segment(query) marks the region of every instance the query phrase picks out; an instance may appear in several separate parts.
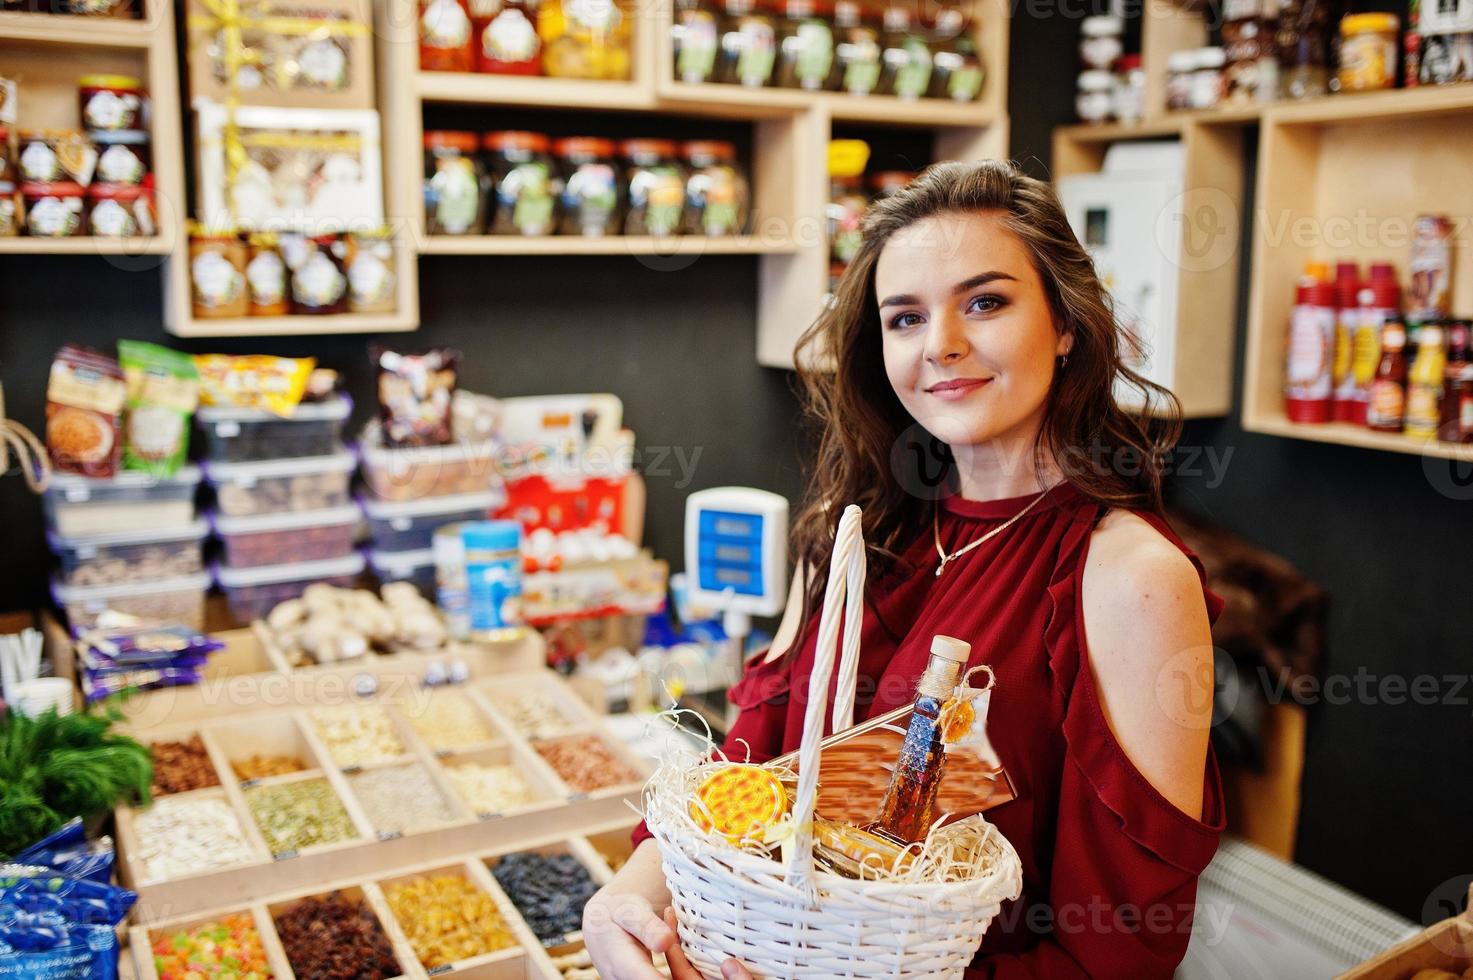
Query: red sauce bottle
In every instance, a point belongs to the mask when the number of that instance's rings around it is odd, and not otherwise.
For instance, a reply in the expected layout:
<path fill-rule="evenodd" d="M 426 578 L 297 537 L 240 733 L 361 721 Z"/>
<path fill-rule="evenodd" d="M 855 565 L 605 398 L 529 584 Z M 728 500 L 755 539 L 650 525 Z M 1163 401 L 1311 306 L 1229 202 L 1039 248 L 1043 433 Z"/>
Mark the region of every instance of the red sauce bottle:
<path fill-rule="evenodd" d="M 1404 421 L 1407 368 L 1405 356 L 1406 330 L 1400 319 L 1387 319 L 1383 325 L 1381 336 L 1381 357 L 1371 389 L 1367 413 L 1367 426 L 1374 430 L 1389 432 L 1402 432 Z"/>

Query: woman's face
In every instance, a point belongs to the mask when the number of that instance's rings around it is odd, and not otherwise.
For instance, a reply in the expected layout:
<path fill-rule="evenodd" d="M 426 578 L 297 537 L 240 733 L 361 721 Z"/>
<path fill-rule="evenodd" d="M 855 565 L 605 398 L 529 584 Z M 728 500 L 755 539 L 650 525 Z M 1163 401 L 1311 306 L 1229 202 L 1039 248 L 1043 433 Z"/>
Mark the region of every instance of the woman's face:
<path fill-rule="evenodd" d="M 1013 437 L 1026 438 L 1031 446 L 1041 420 L 1057 357 L 1068 352 L 1072 338 L 1058 334 L 1045 293 L 1026 248 L 995 213 L 948 213 L 925 219 L 894 234 L 879 254 L 875 274 L 886 375 L 904 407 L 930 434 L 955 448 Z"/>

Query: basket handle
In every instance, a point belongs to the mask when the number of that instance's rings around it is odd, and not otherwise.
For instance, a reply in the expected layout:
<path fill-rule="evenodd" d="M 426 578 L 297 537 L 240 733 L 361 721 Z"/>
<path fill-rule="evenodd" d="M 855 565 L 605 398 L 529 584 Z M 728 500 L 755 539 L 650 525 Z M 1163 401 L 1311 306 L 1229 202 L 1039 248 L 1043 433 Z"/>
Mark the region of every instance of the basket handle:
<path fill-rule="evenodd" d="M 850 504 L 843 512 L 837 528 L 819 626 L 799 756 L 799 778 L 793 816 L 795 830 L 794 845 L 788 857 L 785 881 L 813 899 L 815 893 L 812 845 L 812 822 L 818 787 L 820 753 L 830 681 L 835 666 L 841 605 L 843 609 L 843 650 L 839 660 L 840 672 L 832 719 L 835 732 L 851 727 L 858 665 L 866 565 L 860 507 Z"/>

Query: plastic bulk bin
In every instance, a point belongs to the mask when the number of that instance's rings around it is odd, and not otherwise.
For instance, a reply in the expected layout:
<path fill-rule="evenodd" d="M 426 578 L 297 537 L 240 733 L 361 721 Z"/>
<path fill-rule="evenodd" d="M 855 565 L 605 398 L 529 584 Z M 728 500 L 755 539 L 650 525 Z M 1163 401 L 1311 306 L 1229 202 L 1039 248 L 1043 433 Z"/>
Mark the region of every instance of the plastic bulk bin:
<path fill-rule="evenodd" d="M 265 617 L 280 603 L 300 597 L 309 586 L 320 582 L 343 588 L 352 588 L 365 568 L 365 559 L 356 550 L 345 557 L 327 561 L 243 568 L 215 567 L 215 580 L 226 593 L 231 614 L 238 623 L 245 624 Z"/>
<path fill-rule="evenodd" d="M 290 458 L 260 462 L 206 463 L 204 470 L 205 478 L 215 490 L 218 513 L 231 517 L 337 508 L 350 504 L 349 490 L 357 459 L 351 452 L 344 450 L 328 456 Z"/>
<path fill-rule="evenodd" d="M 182 467 L 174 476 L 162 477 L 139 471 L 126 471 L 113 478 L 95 479 L 69 474 L 54 474 L 43 498 L 49 524 L 60 536 L 75 537 L 137 530 L 141 528 L 185 528 L 196 519 L 195 498 L 201 477 L 198 467 Z"/>
<path fill-rule="evenodd" d="M 315 457 L 332 455 L 341 449 L 343 429 L 352 409 L 351 398 L 340 396 L 324 402 L 300 404 L 289 419 L 263 411 L 214 406 L 199 409 L 197 418 L 206 437 L 206 456 L 210 462 L 251 462 L 293 457 Z"/>
<path fill-rule="evenodd" d="M 144 529 L 78 537 L 65 537 L 52 532 L 48 536 L 51 547 L 61 561 L 61 583 L 70 587 L 88 587 L 118 585 L 141 580 L 149 581 L 197 575 L 204 571 L 203 544 L 209 532 L 207 521 L 199 519 L 180 528 Z"/>
<path fill-rule="evenodd" d="M 327 510 L 237 517 L 213 515 L 213 527 L 224 544 L 225 564 L 235 568 L 322 561 L 344 557 L 352 552 L 361 514 L 355 503 Z"/>
<path fill-rule="evenodd" d="M 483 493 L 432 497 L 409 501 L 382 500 L 371 496 L 363 496 L 359 500 L 369 524 L 375 548 L 386 552 L 420 551 L 431 548 L 434 531 L 447 524 L 486 520 L 492 511 L 504 503 L 504 494 L 492 490 Z"/>
<path fill-rule="evenodd" d="M 370 429 L 360 446 L 363 477 L 371 492 L 380 499 L 391 501 L 415 501 L 423 498 L 484 493 L 498 489 L 503 483 L 497 469 L 498 444 L 494 442 L 460 442 L 442 446 L 387 448 L 382 445 L 374 429 Z"/>
<path fill-rule="evenodd" d="M 437 591 L 436 566 L 433 551 L 426 549 L 406 551 L 389 551 L 374 549 L 369 552 L 369 564 L 381 585 L 397 582 L 406 581 L 416 586 L 423 595 L 433 600 Z"/>
<path fill-rule="evenodd" d="M 53 581 L 53 597 L 65 612 L 72 627 L 91 627 L 105 609 L 150 619 L 182 623 L 194 629 L 204 629 L 206 597 L 211 580 L 207 573 L 153 581 L 134 581 L 117 585 L 90 587 L 74 587 Z"/>

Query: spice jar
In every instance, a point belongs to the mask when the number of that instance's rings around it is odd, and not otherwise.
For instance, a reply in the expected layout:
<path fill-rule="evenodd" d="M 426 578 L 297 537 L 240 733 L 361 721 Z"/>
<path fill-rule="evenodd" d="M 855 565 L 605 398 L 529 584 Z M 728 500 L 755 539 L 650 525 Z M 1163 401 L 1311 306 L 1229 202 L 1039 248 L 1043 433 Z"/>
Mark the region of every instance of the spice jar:
<path fill-rule="evenodd" d="M 346 312 L 348 303 L 346 268 L 347 244 L 337 235 L 330 234 L 306 238 L 306 250 L 301 262 L 292 265 L 290 279 L 291 313 L 304 315 L 326 315 Z"/>
<path fill-rule="evenodd" d="M 675 79 L 695 85 L 713 80 L 718 46 L 718 16 L 708 0 L 677 0 L 672 34 Z"/>
<path fill-rule="evenodd" d="M 279 248 L 278 237 L 275 233 L 259 232 L 249 236 L 249 258 L 245 272 L 249 293 L 249 314 L 255 316 L 272 316 L 288 314 L 287 289 L 287 270 Z"/>
<path fill-rule="evenodd" d="M 1225 53 L 1221 47 L 1208 47 L 1197 50 L 1194 63 L 1195 67 L 1191 77 L 1190 100 L 1190 109 L 1210 109 L 1218 106 L 1222 98 L 1224 77 L 1223 70 L 1226 63 Z"/>
<path fill-rule="evenodd" d="M 538 33 L 536 0 L 468 0 L 473 29 L 473 45 L 476 71 L 486 73 L 516 75 L 537 75 L 541 73 L 542 44 Z"/>
<path fill-rule="evenodd" d="M 1395 76 L 1399 20 L 1396 15 L 1388 13 L 1365 13 L 1346 16 L 1340 24 L 1341 40 L 1338 77 L 1341 91 L 1367 91 L 1391 88 L 1395 83 Z"/>
<path fill-rule="evenodd" d="M 150 171 L 151 159 L 148 133 L 140 130 L 95 131 L 88 134 L 95 146 L 97 153 L 95 179 L 102 183 L 121 185 L 139 185 Z"/>
<path fill-rule="evenodd" d="M 347 274 L 349 288 L 348 309 L 354 313 L 390 312 L 396 309 L 396 278 L 394 266 L 392 232 L 386 228 L 373 231 L 357 232 L 350 235 L 348 241 Z"/>
<path fill-rule="evenodd" d="M 197 318 L 245 317 L 249 308 L 249 299 L 245 283 L 246 247 L 233 229 L 212 231 L 203 229 L 192 231 L 189 242 L 193 314 Z"/>
<path fill-rule="evenodd" d="M 861 0 L 836 0 L 834 11 L 835 33 L 835 51 L 834 62 L 827 88 L 862 96 L 871 94 L 878 84 L 881 70 L 880 30 L 865 15 L 865 8 Z"/>
<path fill-rule="evenodd" d="M 482 185 L 490 188 L 485 195 L 490 202 L 489 230 L 490 234 L 536 236 L 554 234 L 556 220 L 555 191 L 548 136 L 538 133 L 519 131 L 500 131 L 486 134 L 482 142 L 487 154 L 487 175 Z"/>
<path fill-rule="evenodd" d="M 834 39 L 828 16 L 831 12 L 827 4 L 821 12 L 815 0 L 784 0 L 783 7 L 784 16 L 778 24 L 776 77 L 774 82 L 777 86 L 815 91 L 823 88 L 827 82 L 833 61 Z"/>
<path fill-rule="evenodd" d="M 619 149 L 625 162 L 628 207 L 624 224 L 625 235 L 643 235 L 664 236 L 678 234 L 682 228 L 686 186 L 682 168 L 676 159 L 676 146 L 673 141 L 658 139 L 632 139 L 623 141 Z"/>
<path fill-rule="evenodd" d="M 1121 18 L 1109 15 L 1085 17 L 1081 23 L 1081 37 L 1079 49 L 1082 70 L 1113 70 L 1116 62 L 1124 53 L 1122 37 L 1124 26 Z"/>
<path fill-rule="evenodd" d="M 419 57 L 421 70 L 470 72 L 475 63 L 472 47 L 472 22 L 465 0 L 421 0 L 419 22 L 420 34 Z"/>
<path fill-rule="evenodd" d="M 80 115 L 84 128 L 94 131 L 107 130 L 140 130 L 147 126 L 146 102 L 141 81 L 132 76 L 99 74 L 82 76 L 79 80 L 79 103 Z"/>
<path fill-rule="evenodd" d="M 905 98 L 916 98 L 928 91 L 933 65 L 932 55 L 924 35 L 917 25 L 910 5 L 904 0 L 891 0 L 884 10 L 882 42 L 882 71 L 878 90 L 879 94 L 890 94 Z"/>
<path fill-rule="evenodd" d="M 1114 77 L 1111 72 L 1100 70 L 1088 70 L 1080 73 L 1077 80 L 1077 91 L 1075 103 L 1076 112 L 1080 120 L 1087 123 L 1102 123 L 1109 120 L 1113 105 Z"/>
<path fill-rule="evenodd" d="M 980 94 L 984 78 L 984 67 L 973 34 L 970 20 L 964 10 L 958 7 L 944 7 L 938 13 L 936 19 L 932 77 L 928 93 L 930 97 L 960 102 L 975 101 Z"/>
<path fill-rule="evenodd" d="M 151 188 L 135 185 L 93 184 L 87 191 L 88 208 L 86 222 L 91 234 L 96 237 L 113 238 L 154 235 L 157 231 Z"/>
<path fill-rule="evenodd" d="M 1192 76 L 1195 69 L 1195 50 L 1182 50 L 1173 52 L 1167 57 L 1166 108 L 1171 111 L 1190 109 Z"/>
<path fill-rule="evenodd" d="M 60 182 L 76 183 L 85 187 L 92 182 L 97 161 L 97 151 L 81 132 L 73 130 L 20 131 L 19 138 L 18 172 L 20 181 L 41 183 Z"/>
<path fill-rule="evenodd" d="M 725 141 L 692 141 L 682 144 L 681 151 L 688 168 L 685 199 L 685 233 L 716 237 L 742 234 L 746 229 L 750 208 L 750 191 L 746 177 L 737 166 L 735 145 Z"/>
<path fill-rule="evenodd" d="M 85 190 L 81 185 L 69 182 L 27 182 L 19 185 L 25 208 L 26 232 L 33 237 L 55 238 L 76 236 L 84 233 L 83 199 Z"/>
<path fill-rule="evenodd" d="M 1115 118 L 1120 122 L 1129 123 L 1139 122 L 1143 117 L 1144 105 L 1145 75 L 1140 54 L 1129 54 L 1121 57 L 1118 62 L 1113 93 L 1112 111 Z"/>
<path fill-rule="evenodd" d="M 473 132 L 433 130 L 424 132 L 425 163 L 424 202 L 427 233 L 434 235 L 459 235 L 480 234 L 484 221 L 484 173 L 476 154 L 478 139 Z"/>
<path fill-rule="evenodd" d="M 545 74 L 554 77 L 607 80 L 626 80 L 630 78 L 632 37 L 630 16 L 619 0 L 544 0 L 538 20 L 538 29 L 542 42 L 542 66 Z"/>
<path fill-rule="evenodd" d="M 557 140 L 553 146 L 561 185 L 558 234 L 598 237 L 618 234 L 620 227 L 620 182 L 615 160 L 615 146 L 612 140 L 590 137 L 572 137 Z"/>
<path fill-rule="evenodd" d="M 776 58 L 776 28 L 773 19 L 758 9 L 755 0 L 723 0 L 723 13 L 719 28 L 720 36 L 715 75 L 716 82 L 757 87 L 770 84 Z"/>

